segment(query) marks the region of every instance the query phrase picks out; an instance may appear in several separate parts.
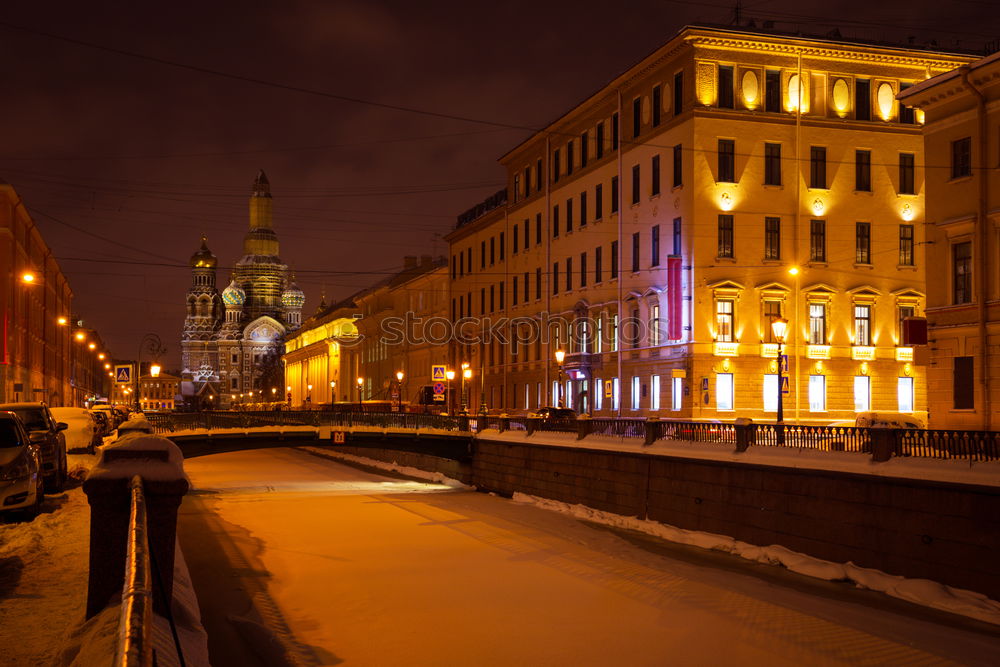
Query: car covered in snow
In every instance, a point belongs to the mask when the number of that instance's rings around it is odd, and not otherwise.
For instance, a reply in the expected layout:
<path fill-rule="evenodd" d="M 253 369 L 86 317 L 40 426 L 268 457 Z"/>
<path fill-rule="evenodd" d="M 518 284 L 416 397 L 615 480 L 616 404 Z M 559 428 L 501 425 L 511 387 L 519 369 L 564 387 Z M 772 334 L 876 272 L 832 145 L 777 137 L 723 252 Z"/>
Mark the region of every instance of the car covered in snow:
<path fill-rule="evenodd" d="M 40 447 L 46 492 L 58 492 L 64 488 L 67 477 L 68 464 L 66 450 L 66 441 L 63 431 L 68 427 L 65 423 L 57 422 L 53 417 L 48 406 L 42 402 L 15 403 L 0 404 L 0 411 L 11 411 L 19 417 L 24 428 L 28 433 L 29 439 Z"/>
<path fill-rule="evenodd" d="M 20 420 L 13 412 L 0 411 L 0 511 L 17 510 L 26 510 L 33 515 L 38 515 L 44 496 L 44 484 L 40 449 L 37 443 L 32 441 Z"/>
<path fill-rule="evenodd" d="M 84 408 L 72 407 L 54 407 L 50 409 L 53 416 L 58 422 L 66 423 L 68 427 L 64 432 L 66 443 L 67 451 L 85 451 L 89 453 L 94 453 L 96 445 L 101 443 L 101 437 L 99 433 L 99 427 L 92 413 Z"/>

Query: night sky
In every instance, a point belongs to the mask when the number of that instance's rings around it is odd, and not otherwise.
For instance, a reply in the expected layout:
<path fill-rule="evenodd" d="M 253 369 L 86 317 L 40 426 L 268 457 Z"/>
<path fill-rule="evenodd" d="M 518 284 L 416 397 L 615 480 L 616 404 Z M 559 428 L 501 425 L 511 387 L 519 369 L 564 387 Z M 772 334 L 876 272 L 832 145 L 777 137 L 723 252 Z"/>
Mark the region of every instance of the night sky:
<path fill-rule="evenodd" d="M 61 2 L 8 4 L 0 21 L 0 55 L 4 62 L 0 177 L 16 187 L 72 284 L 77 312 L 100 332 L 116 357 L 131 358 L 143 333 L 158 332 L 169 351 L 168 368 L 179 366 L 179 340 L 190 273 L 186 263 L 205 233 L 219 261 L 218 287 L 228 284 L 228 268 L 240 257 L 251 181 L 262 167 L 271 181 L 281 255 L 307 293 L 306 317 L 314 311 L 325 288 L 328 300 L 342 298 L 400 268 L 404 254 L 447 254 L 442 237 L 454 226 L 455 216 L 505 185 L 497 158 L 539 128 L 556 118 L 692 22 L 731 23 L 734 4 L 726 1 L 628 0 L 617 2 L 328 1 L 204 2 Z M 821 35 L 838 26 L 844 37 L 897 41 L 935 39 L 940 48 L 980 49 L 1000 35 L 1000 0 L 842 0 L 752 0 L 743 3 L 743 19 L 777 20 L 776 28 Z"/>

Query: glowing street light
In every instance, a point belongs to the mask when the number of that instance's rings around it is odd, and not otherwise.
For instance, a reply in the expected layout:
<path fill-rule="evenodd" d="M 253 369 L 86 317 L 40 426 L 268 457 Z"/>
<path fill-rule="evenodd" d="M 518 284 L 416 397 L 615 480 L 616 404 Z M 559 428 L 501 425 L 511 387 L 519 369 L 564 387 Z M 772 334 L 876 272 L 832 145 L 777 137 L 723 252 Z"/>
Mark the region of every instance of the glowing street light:
<path fill-rule="evenodd" d="M 57 321 L 58 325 L 63 326 L 67 325 L 68 321 L 66 317 L 62 316 L 61 316 L 56 319 L 58 320 Z"/>
<path fill-rule="evenodd" d="M 556 403 L 557 407 L 563 407 L 562 394 L 563 390 L 562 386 L 563 382 L 563 365 L 565 358 L 565 350 L 560 349 L 555 352 L 555 358 L 558 365 L 558 375 L 557 386 Z"/>
<path fill-rule="evenodd" d="M 778 344 L 777 375 L 778 395 L 776 425 L 776 438 L 777 444 L 784 444 L 783 413 L 782 375 L 783 367 L 783 357 L 782 352 L 788 329 L 788 320 L 780 317 L 772 321 L 772 332 Z"/>
<path fill-rule="evenodd" d="M 21 276 L 21 280 L 23 283 L 30 284 L 35 283 L 36 277 L 34 273 L 30 271 L 24 271 Z"/>
<path fill-rule="evenodd" d="M 364 378 L 360 376 L 356 378 L 356 382 L 358 390 L 358 394 L 359 412 L 362 408 L 362 387 L 364 383 Z"/>

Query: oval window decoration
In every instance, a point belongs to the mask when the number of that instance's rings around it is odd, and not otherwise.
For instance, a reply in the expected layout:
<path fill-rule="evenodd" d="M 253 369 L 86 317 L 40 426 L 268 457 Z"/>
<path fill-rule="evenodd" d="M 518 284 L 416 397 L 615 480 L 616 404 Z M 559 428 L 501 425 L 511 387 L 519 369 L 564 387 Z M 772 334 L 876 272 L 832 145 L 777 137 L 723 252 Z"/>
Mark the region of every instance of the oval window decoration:
<path fill-rule="evenodd" d="M 849 109 L 850 101 L 850 96 L 848 86 L 844 79 L 837 79 L 833 88 L 833 97 L 834 107 L 837 113 L 842 117 L 846 116 Z"/>
<path fill-rule="evenodd" d="M 742 80 L 742 88 L 745 105 L 749 109 L 755 109 L 758 105 L 758 99 L 759 89 L 757 75 L 752 71 L 748 71 L 744 73 Z"/>
<path fill-rule="evenodd" d="M 891 84 L 885 82 L 879 85 L 877 95 L 877 100 L 880 114 L 883 120 L 889 120 L 892 116 L 895 97 Z"/>

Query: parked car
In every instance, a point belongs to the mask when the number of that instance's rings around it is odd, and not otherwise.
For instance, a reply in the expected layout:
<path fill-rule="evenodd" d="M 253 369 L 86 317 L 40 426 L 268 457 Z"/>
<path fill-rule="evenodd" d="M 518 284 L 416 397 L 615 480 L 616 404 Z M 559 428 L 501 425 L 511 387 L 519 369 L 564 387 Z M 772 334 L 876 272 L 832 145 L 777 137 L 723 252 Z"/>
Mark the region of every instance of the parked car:
<path fill-rule="evenodd" d="M 14 413 L 4 411 L 0 413 L 0 511 L 25 510 L 33 516 L 39 513 L 44 497 L 44 485 L 41 456 L 38 444 L 32 441 L 20 420 Z"/>
<path fill-rule="evenodd" d="M 574 420 L 578 417 L 575 410 L 568 408 L 547 406 L 541 408 L 528 416 L 539 418 L 546 420 Z"/>
<path fill-rule="evenodd" d="M 90 413 L 95 422 L 98 435 L 102 438 L 110 434 L 112 429 L 107 411 L 91 411 Z"/>
<path fill-rule="evenodd" d="M 921 429 L 925 428 L 919 419 L 910 414 L 886 412 L 861 412 L 856 415 L 855 426 L 860 427 L 887 426 L 892 428 L 913 429 Z"/>
<path fill-rule="evenodd" d="M 107 404 L 96 404 L 91 407 L 91 411 L 95 413 L 102 413 L 106 416 L 108 424 L 108 434 L 116 428 L 121 423 L 112 407 Z"/>
<path fill-rule="evenodd" d="M 67 424 L 55 420 L 46 404 L 42 402 L 0 404 L 0 411 L 11 411 L 19 417 L 32 442 L 38 443 L 41 451 L 43 475 L 47 492 L 59 492 L 65 487 L 68 465 L 66 450 L 66 441 L 63 432 L 67 428 Z"/>
<path fill-rule="evenodd" d="M 94 453 L 96 444 L 100 444 L 101 439 L 98 433 L 98 426 L 92 413 L 84 408 L 72 407 L 55 407 L 50 410 L 55 419 L 68 425 L 65 434 L 67 451 L 85 451 L 90 454 Z"/>

